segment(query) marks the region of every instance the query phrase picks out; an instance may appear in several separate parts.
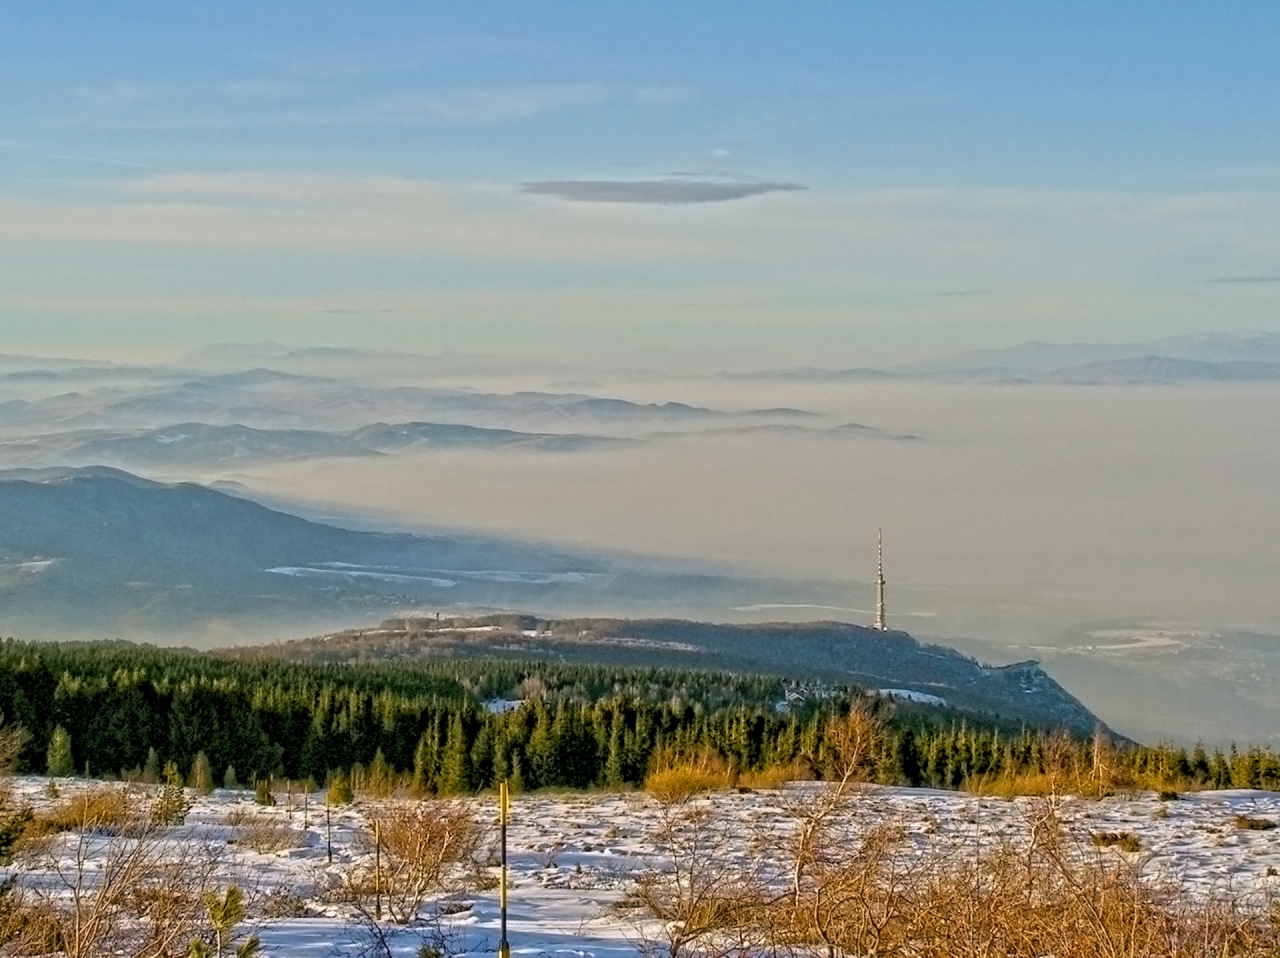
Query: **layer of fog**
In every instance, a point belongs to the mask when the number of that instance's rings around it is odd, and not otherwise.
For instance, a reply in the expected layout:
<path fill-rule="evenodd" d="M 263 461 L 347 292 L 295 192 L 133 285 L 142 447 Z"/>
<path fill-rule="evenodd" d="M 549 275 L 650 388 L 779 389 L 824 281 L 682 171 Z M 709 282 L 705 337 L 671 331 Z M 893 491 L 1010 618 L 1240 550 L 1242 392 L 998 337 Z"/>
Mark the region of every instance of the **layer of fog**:
<path fill-rule="evenodd" d="M 1280 562 L 1280 514 L 1273 495 L 1280 472 L 1280 396 L 1268 388 L 1011 387 L 889 383 L 803 388 L 743 388 L 703 381 L 681 383 L 681 400 L 720 407 L 789 405 L 822 412 L 830 422 L 853 421 L 921 437 L 920 441 L 721 434 L 557 457 L 511 452 L 478 455 L 447 453 L 374 461 L 279 464 L 234 477 L 252 488 L 325 506 L 360 511 L 406 525 L 449 526 L 566 544 L 709 562 L 756 574 L 847 584 L 848 609 L 871 609 L 875 529 L 885 528 L 890 620 L 916 635 L 943 639 L 992 662 L 1036 657 L 1107 721 L 1138 737 L 1228 738 L 1270 735 L 1280 706 L 1264 676 L 1280 657 L 1259 668 L 1242 668 L 1229 637 L 1238 632 L 1280 633 L 1280 594 L 1273 585 Z M 1179 646 L 1110 652 L 1088 650 L 1086 632 L 1111 625 L 1175 628 L 1191 635 Z M 722 609 L 721 619 L 860 618 L 858 614 L 824 609 Z M 611 393 L 639 400 L 655 398 L 650 386 L 614 383 Z"/>
<path fill-rule="evenodd" d="M 676 425 L 643 417 L 566 421 L 569 429 L 637 441 L 554 453 L 536 449 L 420 450 L 381 456 L 176 468 L 153 477 L 235 482 L 251 496 L 367 525 L 409 529 L 452 529 L 688 563 L 831 586 L 832 607 L 797 608 L 783 600 L 706 611 L 717 619 L 843 618 L 858 621 L 871 606 L 876 529 L 885 529 L 890 622 L 919 636 L 938 638 L 993 662 L 1036 657 L 1104 719 L 1137 737 L 1261 738 L 1280 721 L 1280 705 L 1266 676 L 1280 660 L 1265 635 L 1280 635 L 1280 596 L 1273 584 L 1280 561 L 1280 514 L 1273 495 L 1280 472 L 1280 390 L 1266 385 L 1150 386 L 983 385 L 897 380 L 822 384 L 556 369 L 439 365 L 416 375 L 410 362 L 378 382 L 375 360 L 364 363 L 364 381 L 333 385 L 330 394 L 354 396 L 346 408 L 308 408 L 309 383 L 279 386 L 278 400 L 312 428 L 394 420 L 415 413 L 417 398 L 385 395 L 387 385 L 456 389 L 505 396 L 524 390 L 580 393 L 650 403 L 677 401 L 725 413 L 784 407 L 818 414 L 786 423 L 806 429 L 739 429 L 769 424 L 770 416 L 719 417 Z M 513 429 L 548 429 L 549 415 L 513 403 L 479 412 L 459 407 L 445 420 Z M 3 398 L 59 395 L 74 387 L 88 406 L 114 401 L 88 373 L 80 384 L 5 383 Z M 1087 633 L 1123 628 L 1177 633 L 1177 641 L 1112 649 Z M 184 377 L 168 370 L 149 386 L 162 391 Z M 125 393 L 147 378 L 141 373 L 111 384 Z M 146 407 L 148 423 L 166 418 L 164 402 Z M 869 430 L 829 431 L 851 422 Z"/>

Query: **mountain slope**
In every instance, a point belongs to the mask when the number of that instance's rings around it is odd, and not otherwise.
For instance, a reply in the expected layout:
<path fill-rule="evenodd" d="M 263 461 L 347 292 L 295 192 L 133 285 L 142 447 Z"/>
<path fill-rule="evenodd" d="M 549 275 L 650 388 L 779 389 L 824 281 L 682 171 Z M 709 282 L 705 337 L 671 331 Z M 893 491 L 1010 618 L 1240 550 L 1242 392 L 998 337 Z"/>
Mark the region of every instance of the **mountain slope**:
<path fill-rule="evenodd" d="M 1095 384 L 1114 384 L 1156 382 L 1160 383 L 1245 382 L 1273 381 L 1280 378 L 1280 363 L 1268 362 L 1233 361 L 1216 362 L 1156 356 L 1145 356 L 1136 358 L 1101 361 L 1056 370 L 1041 378 L 1051 382 Z"/>
<path fill-rule="evenodd" d="M 35 622 L 53 628 L 153 631 L 185 627 L 206 619 L 307 614 L 310 619 L 391 610 L 409 601 L 484 602 L 532 599 L 575 582 L 587 589 L 607 575 L 598 563 L 530 547 L 457 537 L 396 535 L 345 530 L 292 516 L 196 484 L 163 485 L 107 470 L 63 470 L 0 479 L 0 631 Z M 483 574 L 508 573 L 499 589 Z"/>
<path fill-rule="evenodd" d="M 407 661 L 438 657 L 531 659 L 630 666 L 671 666 L 769 674 L 889 690 L 943 700 L 949 706 L 1041 726 L 1063 725 L 1087 734 L 1099 720 L 1033 661 L 992 668 L 947 647 L 923 644 L 903 631 L 884 632 L 846 623 L 715 624 L 678 619 L 595 619 L 543 620 L 518 616 L 498 616 L 480 619 L 436 621 L 432 618 L 398 618 L 385 621 L 377 628 L 352 630 L 272 646 L 271 656 L 302 662 Z"/>
<path fill-rule="evenodd" d="M 243 498 L 194 484 L 165 485 L 97 466 L 89 469 L 28 470 L 0 475 L 0 634 L 102 637 L 106 634 L 200 642 L 218 622 L 243 636 L 264 625 L 293 634 L 333 628 L 414 607 L 474 610 L 500 608 L 565 609 L 580 613 L 662 607 L 683 612 L 740 605 L 782 595 L 789 601 L 819 602 L 828 597 L 815 587 L 700 572 L 637 560 L 594 557 L 496 538 L 376 533 L 339 528 L 270 509 Z"/>

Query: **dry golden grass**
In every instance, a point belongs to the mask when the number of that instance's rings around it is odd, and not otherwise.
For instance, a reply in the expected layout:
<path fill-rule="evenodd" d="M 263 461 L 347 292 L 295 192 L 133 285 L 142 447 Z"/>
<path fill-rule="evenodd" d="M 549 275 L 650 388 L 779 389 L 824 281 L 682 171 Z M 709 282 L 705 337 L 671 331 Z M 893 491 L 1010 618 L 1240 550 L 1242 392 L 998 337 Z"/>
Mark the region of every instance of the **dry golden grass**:
<path fill-rule="evenodd" d="M 1252 817 L 1243 814 L 1235 816 L 1234 821 L 1236 827 L 1242 830 L 1260 831 L 1271 830 L 1277 828 L 1277 822 L 1271 819 Z"/>
<path fill-rule="evenodd" d="M 1047 797 L 1057 794 L 1061 794 L 1062 782 L 1042 772 L 1024 772 L 1016 774 L 1007 774 L 996 776 L 969 776 L 963 783 L 963 790 L 976 796 L 1000 798 L 1008 800 L 1018 797 Z"/>
<path fill-rule="evenodd" d="M 99 787 L 86 790 L 61 802 L 47 812 L 38 812 L 28 826 L 23 838 L 35 839 L 43 836 L 72 831 L 121 831 L 135 821 L 136 811 L 129 795 L 122 788 Z"/>
<path fill-rule="evenodd" d="M 741 773 L 738 777 L 737 784 L 741 787 L 759 790 L 779 789 L 792 782 L 806 780 L 812 777 L 808 768 L 799 763 L 794 763 L 783 766 L 773 766 L 758 770 Z"/>
<path fill-rule="evenodd" d="M 302 846 L 303 836 L 287 823 L 267 815 L 250 815 L 240 823 L 236 842 L 261 854 L 269 854 Z"/>
<path fill-rule="evenodd" d="M 1141 840 L 1132 832 L 1104 832 L 1091 832 L 1090 843 L 1096 848 L 1115 847 L 1125 852 L 1136 853 L 1142 849 Z"/>
<path fill-rule="evenodd" d="M 1051 801 L 1032 806 L 1026 837 L 1001 841 L 978 856 L 960 853 L 944 843 L 916 850 L 899 828 L 875 827 L 857 834 L 828 827 L 809 829 L 813 841 L 781 855 L 763 873 L 758 862 L 735 863 L 732 856 L 720 856 L 728 823 L 715 821 L 708 806 L 683 811 L 659 841 L 660 851 L 673 862 L 670 870 L 644 875 L 631 902 L 660 923 L 658 933 L 650 923 L 644 951 L 674 958 L 744 954 L 925 956 L 929 958 L 1221 958 L 1274 958 L 1280 941 L 1277 926 L 1261 905 L 1235 900 L 1199 900 L 1143 874 L 1145 860 L 1095 851 L 1067 834 Z M 804 867 L 792 869 L 795 854 L 805 855 Z M 790 872 L 790 890 L 781 894 L 780 882 Z"/>
<path fill-rule="evenodd" d="M 729 764 L 718 752 L 704 750 L 694 755 L 682 757 L 667 753 L 660 754 L 655 761 L 654 769 L 647 777 L 644 784 L 645 791 L 664 804 L 679 804 L 698 794 L 728 788 L 736 783 L 737 775 Z"/>

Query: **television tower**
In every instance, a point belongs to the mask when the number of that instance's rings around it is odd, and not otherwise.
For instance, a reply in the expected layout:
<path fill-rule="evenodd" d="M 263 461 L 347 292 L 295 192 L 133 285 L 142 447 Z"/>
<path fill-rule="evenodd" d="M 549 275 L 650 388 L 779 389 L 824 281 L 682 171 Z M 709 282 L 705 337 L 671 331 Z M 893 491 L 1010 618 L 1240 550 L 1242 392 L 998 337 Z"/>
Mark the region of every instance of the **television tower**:
<path fill-rule="evenodd" d="M 877 594 L 875 621 L 873 628 L 879 631 L 887 631 L 885 600 L 885 580 L 883 568 L 883 553 L 882 530 L 878 530 L 878 567 L 876 584 Z"/>

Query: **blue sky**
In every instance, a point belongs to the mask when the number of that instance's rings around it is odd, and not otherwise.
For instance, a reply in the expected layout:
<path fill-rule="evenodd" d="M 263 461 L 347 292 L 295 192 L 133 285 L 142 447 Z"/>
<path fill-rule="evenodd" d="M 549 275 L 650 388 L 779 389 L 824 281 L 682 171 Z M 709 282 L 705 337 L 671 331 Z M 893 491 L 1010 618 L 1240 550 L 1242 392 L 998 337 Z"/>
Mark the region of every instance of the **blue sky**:
<path fill-rule="evenodd" d="M 749 349 L 800 356 L 847 357 L 1048 339 L 1121 339 L 1190 331 L 1274 328 L 1280 323 L 1280 230 L 1280 4 L 842 4 L 30 3 L 10 0 L 0 21 L 0 350 L 160 356 L 211 340 L 252 339 L 508 352 L 603 349 Z M 632 184 L 630 197 L 682 202 L 622 203 L 598 182 Z"/>

